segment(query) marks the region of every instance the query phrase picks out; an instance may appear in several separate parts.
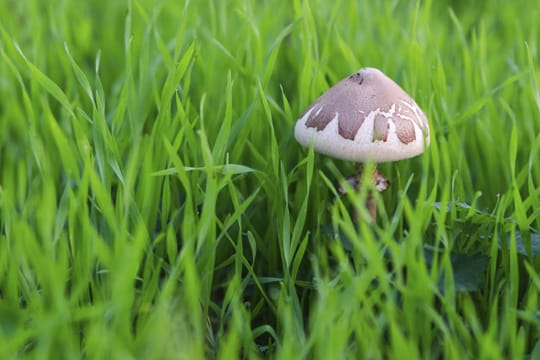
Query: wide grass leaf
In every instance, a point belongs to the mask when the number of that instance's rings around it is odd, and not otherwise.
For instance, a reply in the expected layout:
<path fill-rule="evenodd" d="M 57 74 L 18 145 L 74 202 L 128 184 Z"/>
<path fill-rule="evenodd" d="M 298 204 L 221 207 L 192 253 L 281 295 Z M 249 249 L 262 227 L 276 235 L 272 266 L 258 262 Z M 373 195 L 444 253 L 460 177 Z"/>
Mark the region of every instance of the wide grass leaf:
<path fill-rule="evenodd" d="M 451 257 L 455 287 L 456 291 L 461 292 L 466 292 L 479 291 L 484 284 L 485 274 L 489 259 L 489 257 L 480 253 L 472 255 L 458 254 L 452 254 Z"/>
<path fill-rule="evenodd" d="M 515 235 L 516 252 L 520 254 L 526 256 L 528 255 L 527 246 L 526 242 L 520 232 L 516 230 Z M 530 241 L 532 256 L 534 259 L 540 251 L 540 233 L 530 233 Z M 507 249 L 511 247 L 512 238 L 511 240 L 511 234 L 508 234 L 503 241 L 500 237 L 498 244 L 500 249 L 506 248 Z"/>

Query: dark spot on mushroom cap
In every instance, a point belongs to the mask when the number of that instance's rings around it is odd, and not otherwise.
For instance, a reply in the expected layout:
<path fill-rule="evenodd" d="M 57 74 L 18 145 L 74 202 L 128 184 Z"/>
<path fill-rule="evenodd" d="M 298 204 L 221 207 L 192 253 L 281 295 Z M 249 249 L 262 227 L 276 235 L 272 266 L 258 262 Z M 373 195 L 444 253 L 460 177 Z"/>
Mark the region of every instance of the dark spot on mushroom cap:
<path fill-rule="evenodd" d="M 359 85 L 361 85 L 363 83 L 364 79 L 360 72 L 360 71 L 356 73 L 350 76 L 349 75 L 349 79 L 355 82 Z"/>

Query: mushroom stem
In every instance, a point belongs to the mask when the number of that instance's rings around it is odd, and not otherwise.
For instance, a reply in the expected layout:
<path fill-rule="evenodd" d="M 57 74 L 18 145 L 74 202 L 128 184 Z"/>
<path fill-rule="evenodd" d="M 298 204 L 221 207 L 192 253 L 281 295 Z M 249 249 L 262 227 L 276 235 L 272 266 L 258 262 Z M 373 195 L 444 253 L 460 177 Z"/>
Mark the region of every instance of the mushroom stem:
<path fill-rule="evenodd" d="M 376 163 L 373 168 L 373 179 L 375 187 L 377 191 L 381 192 L 388 188 L 389 184 L 388 180 L 382 173 L 378 171 Z M 361 163 L 359 163 L 355 174 L 346 178 L 346 180 L 351 186 L 355 191 L 359 191 L 362 178 L 364 170 L 364 165 Z M 370 215 L 373 222 L 377 221 L 376 220 L 377 213 L 375 197 L 373 196 L 373 192 L 369 189 L 367 196 L 366 203 L 365 205 Z M 342 195 L 346 193 L 345 187 L 340 186 L 339 191 Z M 358 215 L 356 212 L 354 215 L 354 221 L 358 223 Z"/>
<path fill-rule="evenodd" d="M 370 215 L 373 222 L 375 222 L 377 214 L 376 201 L 374 196 L 372 190 L 368 190 L 366 201 L 365 205 Z M 377 164 L 374 164 L 372 169 L 373 173 L 373 178 L 375 186 L 378 191 L 382 191 L 387 188 L 386 183 L 383 187 L 379 188 L 379 178 L 381 177 L 385 179 L 383 175 L 377 171 Z M 356 175 L 358 179 L 358 184 L 360 184 L 365 168 L 363 164 L 359 164 L 358 166 Z"/>
<path fill-rule="evenodd" d="M 376 202 L 374 197 L 371 191 L 369 191 L 366 201 L 366 207 L 374 223 L 376 220 L 377 210 L 376 206 Z"/>

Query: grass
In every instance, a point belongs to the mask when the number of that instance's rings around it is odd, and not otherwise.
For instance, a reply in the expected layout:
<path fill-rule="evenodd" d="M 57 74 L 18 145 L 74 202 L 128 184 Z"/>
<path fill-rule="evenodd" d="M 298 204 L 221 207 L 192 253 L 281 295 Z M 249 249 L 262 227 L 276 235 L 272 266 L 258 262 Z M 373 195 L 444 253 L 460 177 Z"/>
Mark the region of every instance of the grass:
<path fill-rule="evenodd" d="M 540 10 L 528 1 L 488 1 L 480 5 L 461 1 L 375 2 L 305 0 L 279 1 L 55 1 L 1 1 L 0 48 L 0 358 L 176 359 L 219 358 L 420 358 L 477 359 L 538 358 L 540 354 L 540 234 L 540 116 L 539 60 Z M 291 133 L 297 117 L 317 96 L 337 81 L 364 66 L 379 67 L 410 93 L 424 109 L 430 120 L 432 143 L 428 151 L 418 158 L 380 166 L 392 182 L 390 189 L 377 198 L 379 217 L 374 227 L 362 220 L 356 227 L 350 219 L 355 207 L 365 220 L 364 191 L 341 199 L 336 192 L 338 182 L 353 171 L 355 165 L 321 156 L 299 146 Z"/>

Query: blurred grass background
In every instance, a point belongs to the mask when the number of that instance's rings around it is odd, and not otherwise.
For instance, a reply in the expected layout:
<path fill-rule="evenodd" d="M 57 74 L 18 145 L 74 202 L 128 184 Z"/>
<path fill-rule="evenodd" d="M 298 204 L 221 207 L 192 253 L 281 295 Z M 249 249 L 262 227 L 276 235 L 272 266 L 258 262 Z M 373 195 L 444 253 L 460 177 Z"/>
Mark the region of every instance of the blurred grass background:
<path fill-rule="evenodd" d="M 329 358 L 535 358 L 540 355 L 539 326 L 540 173 L 539 6 L 533 1 L 487 1 L 477 4 L 461 1 L 239 1 L 142 1 L 1 0 L 0 5 L 0 358 L 9 358 Z M 377 67 L 400 84 L 422 107 L 430 120 L 432 143 L 427 153 L 415 159 L 380 165 L 393 184 L 378 198 L 379 218 L 375 227 L 362 220 L 356 227 L 350 219 L 355 207 L 361 214 L 365 193 L 338 199 L 335 186 L 355 169 L 353 164 L 320 156 L 296 144 L 292 130 L 297 117 L 315 98 L 339 80 L 365 66 Z"/>

